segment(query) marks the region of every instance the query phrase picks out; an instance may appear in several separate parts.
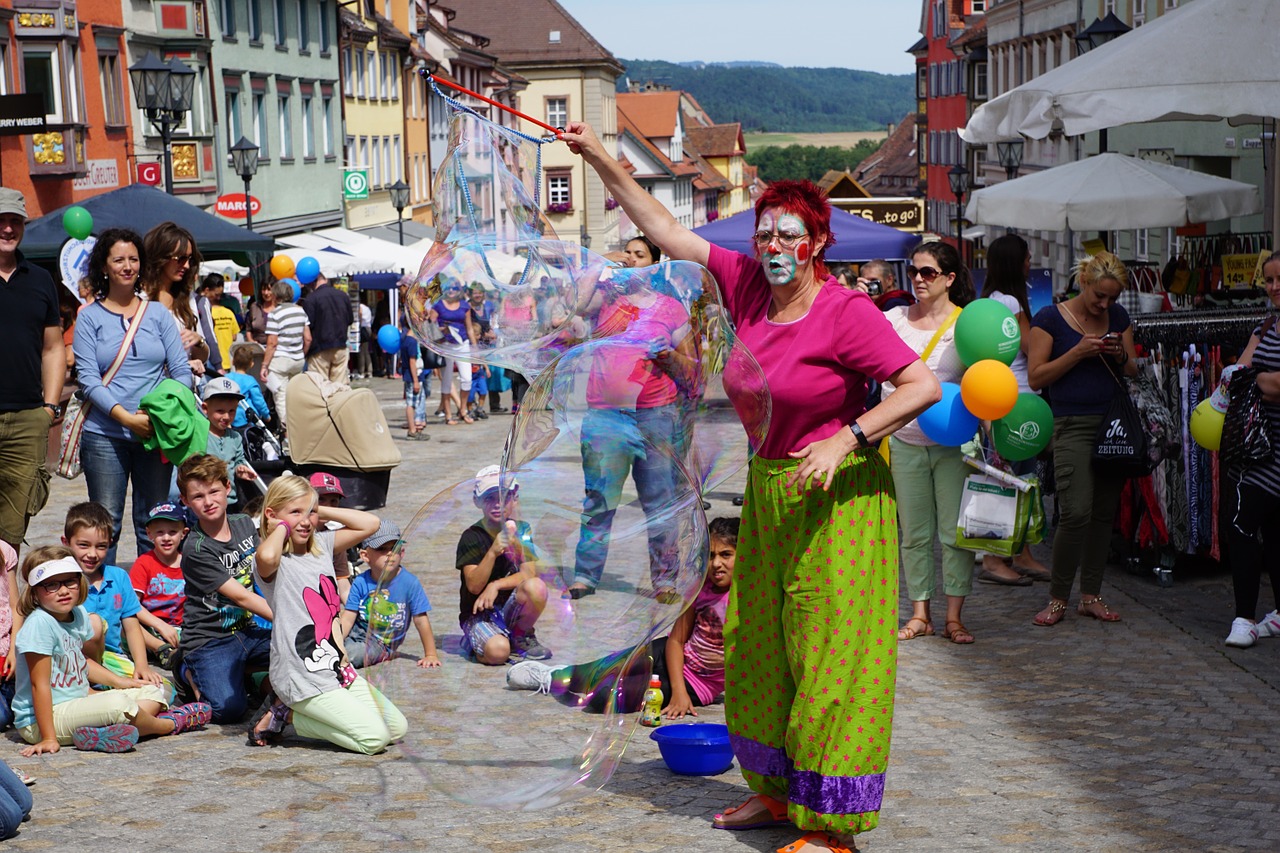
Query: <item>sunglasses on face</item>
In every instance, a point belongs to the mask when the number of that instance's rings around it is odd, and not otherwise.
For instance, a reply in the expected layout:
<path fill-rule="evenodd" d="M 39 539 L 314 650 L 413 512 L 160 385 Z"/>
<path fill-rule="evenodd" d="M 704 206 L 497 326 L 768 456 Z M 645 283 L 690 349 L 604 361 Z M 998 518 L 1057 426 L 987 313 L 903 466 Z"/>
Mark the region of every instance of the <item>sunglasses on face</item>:
<path fill-rule="evenodd" d="M 169 260 L 177 263 L 181 265 L 189 264 L 193 255 L 189 254 L 177 255 L 170 256 Z"/>
<path fill-rule="evenodd" d="M 71 575 L 65 575 L 60 577 L 54 578 L 37 584 L 37 588 L 48 594 L 53 594 L 65 587 L 77 587 L 79 583 L 79 578 Z"/>
<path fill-rule="evenodd" d="M 926 283 L 932 283 L 938 276 L 942 274 L 942 271 L 928 266 L 917 267 L 909 265 L 906 269 L 907 276 L 909 280 L 913 280 L 918 276 Z"/>
<path fill-rule="evenodd" d="M 757 248 L 764 249 L 776 240 L 780 247 L 786 249 L 794 249 L 806 235 L 802 233 L 776 233 L 761 230 L 752 235 L 752 241 Z"/>

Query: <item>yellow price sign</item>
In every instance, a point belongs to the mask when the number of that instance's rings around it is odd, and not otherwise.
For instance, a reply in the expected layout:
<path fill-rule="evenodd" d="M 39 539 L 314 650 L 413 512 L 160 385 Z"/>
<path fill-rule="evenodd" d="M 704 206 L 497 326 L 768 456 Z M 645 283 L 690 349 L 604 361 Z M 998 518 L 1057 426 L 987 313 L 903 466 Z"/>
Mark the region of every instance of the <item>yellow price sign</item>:
<path fill-rule="evenodd" d="M 1258 266 L 1258 256 L 1251 254 L 1246 255 L 1222 255 L 1221 260 L 1224 288 L 1233 289 L 1242 289 L 1254 286 L 1255 278 L 1255 272 Z"/>
<path fill-rule="evenodd" d="M 1105 245 L 1104 240 L 1097 238 L 1082 241 L 1082 247 L 1091 257 L 1105 250 Z"/>

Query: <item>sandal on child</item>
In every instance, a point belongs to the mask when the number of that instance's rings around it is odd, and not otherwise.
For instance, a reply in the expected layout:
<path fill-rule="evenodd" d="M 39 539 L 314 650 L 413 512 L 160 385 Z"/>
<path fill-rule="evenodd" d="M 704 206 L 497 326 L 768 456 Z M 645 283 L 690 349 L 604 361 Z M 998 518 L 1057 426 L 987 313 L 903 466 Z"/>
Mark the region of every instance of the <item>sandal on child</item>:
<path fill-rule="evenodd" d="M 947 620 L 942 636 L 955 644 L 971 644 L 975 642 L 974 635 L 958 620 Z"/>
<path fill-rule="evenodd" d="M 262 705 L 267 710 L 260 716 L 255 715 L 255 719 L 250 724 L 247 739 L 247 745 L 254 747 L 263 747 L 271 745 L 279 739 L 287 722 L 290 711 L 289 707 L 279 700 L 272 693 Z"/>
<path fill-rule="evenodd" d="M 813 853 L 825 849 L 837 853 L 858 853 L 856 846 L 850 846 L 836 835 L 824 832 L 809 832 L 793 843 L 777 849 L 777 853 L 801 853 L 807 846 Z M 821 848 L 818 843 L 826 846 Z"/>
<path fill-rule="evenodd" d="M 762 794 L 755 794 L 738 806 L 726 809 L 723 813 L 717 814 L 713 817 L 713 828 L 732 831 L 743 831 L 787 825 L 791 822 L 787 818 L 787 804 Z M 754 805 L 762 807 L 764 811 L 755 819 L 744 818 L 743 822 L 737 823 L 725 820 L 732 815 Z"/>
<path fill-rule="evenodd" d="M 1056 599 L 1052 599 L 1048 607 L 1036 615 L 1033 619 L 1033 623 L 1038 626 L 1049 627 L 1055 625 L 1063 619 L 1067 608 L 1066 602 Z"/>
<path fill-rule="evenodd" d="M 122 753 L 134 749 L 139 739 L 139 731 L 135 726 L 124 724 L 114 724 L 101 727 L 79 727 L 72 731 L 72 743 L 77 750 L 110 753 Z"/>
<path fill-rule="evenodd" d="M 913 616 L 898 630 L 898 640 L 903 641 L 926 636 L 933 636 L 935 632 L 930 621 L 923 618 Z M 924 627 L 918 630 L 913 627 L 913 623 L 918 623 Z"/>
<path fill-rule="evenodd" d="M 1116 622 L 1121 620 L 1120 614 L 1112 612 L 1100 596 L 1095 596 L 1087 600 L 1082 597 L 1078 605 L 1078 614 L 1106 622 Z"/>
<path fill-rule="evenodd" d="M 212 718 L 212 707 L 206 702 L 194 702 L 177 706 L 157 714 L 157 719 L 169 719 L 173 721 L 174 727 L 172 734 L 178 734 L 205 726 Z"/>

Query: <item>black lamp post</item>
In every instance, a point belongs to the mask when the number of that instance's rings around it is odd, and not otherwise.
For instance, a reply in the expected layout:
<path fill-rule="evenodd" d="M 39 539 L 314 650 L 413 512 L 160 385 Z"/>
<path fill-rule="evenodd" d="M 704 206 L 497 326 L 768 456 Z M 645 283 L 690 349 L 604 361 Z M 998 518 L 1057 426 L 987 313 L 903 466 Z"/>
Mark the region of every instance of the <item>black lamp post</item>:
<path fill-rule="evenodd" d="M 230 150 L 234 171 L 243 179 L 244 187 L 246 222 L 246 228 L 252 231 L 250 186 L 252 178 L 256 174 L 260 147 L 242 136 L 239 140 Z"/>
<path fill-rule="evenodd" d="M 591 244 L 591 237 L 585 224 L 580 226 L 580 245 L 585 249 L 589 249 Z"/>
<path fill-rule="evenodd" d="M 1097 19 L 1090 25 L 1074 37 L 1077 48 L 1077 53 L 1082 55 L 1127 33 L 1132 30 L 1111 11 L 1105 18 Z M 1099 131 L 1099 153 L 1106 153 L 1108 149 L 1108 129 L 1104 128 Z"/>
<path fill-rule="evenodd" d="M 177 58 L 172 56 L 168 62 L 163 61 L 153 51 L 129 68 L 138 107 L 144 111 L 147 118 L 161 135 L 162 141 L 166 192 L 173 194 L 171 149 L 172 132 L 183 120 L 183 116 L 191 109 L 196 72 Z"/>
<path fill-rule="evenodd" d="M 1024 142 L 1020 139 L 1009 141 L 1001 141 L 996 143 L 997 154 L 1000 165 L 1005 169 L 1007 180 L 1013 180 L 1017 177 L 1022 161 L 1024 150 Z"/>
<path fill-rule="evenodd" d="M 970 188 L 971 173 L 964 165 L 956 164 L 948 173 L 948 179 L 951 190 L 955 196 L 957 201 L 956 230 L 956 245 L 962 261 L 964 260 L 964 254 L 961 230 L 962 228 L 964 199 Z"/>
<path fill-rule="evenodd" d="M 410 188 L 403 180 L 399 179 L 388 188 L 392 205 L 397 210 L 398 218 L 399 244 L 404 246 L 403 229 L 403 210 L 408 205 Z"/>

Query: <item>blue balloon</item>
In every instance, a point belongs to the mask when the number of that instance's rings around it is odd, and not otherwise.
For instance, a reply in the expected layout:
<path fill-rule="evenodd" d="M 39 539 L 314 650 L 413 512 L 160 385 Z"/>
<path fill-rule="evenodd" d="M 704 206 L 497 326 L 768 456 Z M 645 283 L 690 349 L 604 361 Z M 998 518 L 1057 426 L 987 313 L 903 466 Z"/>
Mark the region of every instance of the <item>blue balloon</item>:
<path fill-rule="evenodd" d="M 302 290 L 301 286 L 297 280 L 290 278 L 284 280 L 292 286 L 293 294 L 293 301 L 296 303 L 301 300 Z"/>
<path fill-rule="evenodd" d="M 295 277 L 302 285 L 309 285 L 315 282 L 320 273 L 320 264 L 314 257 L 308 256 L 298 260 L 295 269 Z"/>
<path fill-rule="evenodd" d="M 386 354 L 397 354 L 400 348 L 401 338 L 399 330 L 394 325 L 384 325 L 377 331 L 377 340 L 379 345 Z"/>
<path fill-rule="evenodd" d="M 959 384 L 945 382 L 941 384 L 943 398 L 920 415 L 917 422 L 927 437 L 938 444 L 945 446 L 959 446 L 973 438 L 978 429 L 979 419 L 966 408 L 961 397 L 961 390 Z"/>

